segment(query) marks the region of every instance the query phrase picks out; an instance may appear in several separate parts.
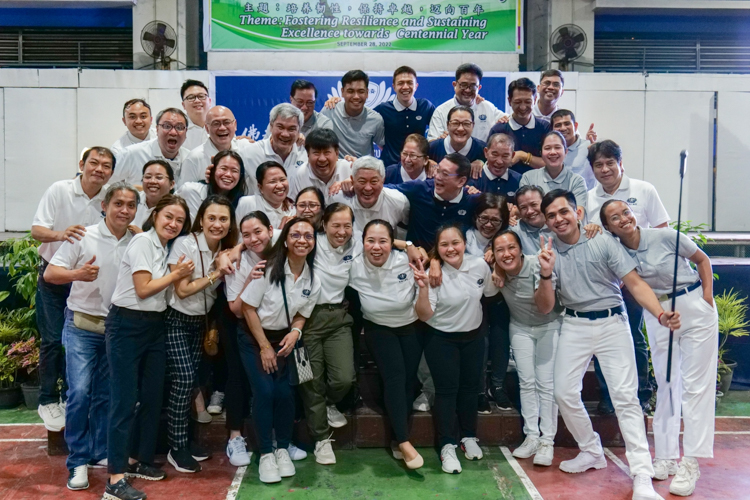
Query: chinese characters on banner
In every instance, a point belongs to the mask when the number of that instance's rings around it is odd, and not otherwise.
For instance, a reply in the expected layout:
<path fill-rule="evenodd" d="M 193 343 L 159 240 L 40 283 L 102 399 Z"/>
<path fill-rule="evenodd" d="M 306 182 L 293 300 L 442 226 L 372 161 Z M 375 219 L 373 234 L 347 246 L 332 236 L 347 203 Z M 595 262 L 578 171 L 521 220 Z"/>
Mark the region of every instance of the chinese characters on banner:
<path fill-rule="evenodd" d="M 448 3 L 435 0 L 368 1 L 364 0 L 320 0 L 283 2 L 251 0 L 208 0 L 210 11 L 210 50 L 267 50 L 370 51 L 494 52 L 522 52 L 522 0 L 458 1 Z"/>

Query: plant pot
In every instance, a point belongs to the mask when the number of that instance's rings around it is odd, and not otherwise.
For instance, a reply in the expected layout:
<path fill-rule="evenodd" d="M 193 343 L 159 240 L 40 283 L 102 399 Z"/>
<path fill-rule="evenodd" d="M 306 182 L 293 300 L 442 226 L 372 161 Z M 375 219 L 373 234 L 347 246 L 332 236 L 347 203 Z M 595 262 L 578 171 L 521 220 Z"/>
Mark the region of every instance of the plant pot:
<path fill-rule="evenodd" d="M 736 368 L 737 362 L 729 359 L 725 359 L 724 362 L 726 368 L 722 367 L 722 368 L 719 372 L 720 381 L 719 384 L 719 391 L 726 395 L 728 392 L 732 381 L 734 368 Z"/>
<path fill-rule="evenodd" d="M 20 405 L 22 401 L 21 386 L 15 386 L 8 388 L 0 388 L 0 409 L 9 409 L 14 408 Z"/>
<path fill-rule="evenodd" d="M 23 383 L 21 386 L 23 394 L 25 405 L 28 409 L 35 410 L 38 408 L 39 402 L 40 389 L 40 385 L 36 384 L 28 383 Z"/>

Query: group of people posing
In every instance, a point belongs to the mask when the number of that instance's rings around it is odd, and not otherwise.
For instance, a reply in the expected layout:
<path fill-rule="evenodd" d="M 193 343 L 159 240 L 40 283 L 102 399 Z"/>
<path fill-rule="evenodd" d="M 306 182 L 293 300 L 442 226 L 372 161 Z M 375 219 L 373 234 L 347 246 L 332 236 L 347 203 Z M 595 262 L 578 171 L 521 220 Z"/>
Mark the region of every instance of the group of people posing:
<path fill-rule="evenodd" d="M 262 482 L 273 483 L 295 474 L 294 462 L 308 455 L 291 441 L 299 397 L 318 464 L 335 464 L 331 429 L 347 425 L 346 411 L 356 406 L 361 334 L 383 380 L 383 406 L 392 430 L 392 455 L 410 469 L 422 468 L 425 460 L 410 442 L 410 412 L 432 409 L 443 472 L 461 473 L 458 447 L 469 461 L 483 458 L 477 435 L 478 414 L 511 407 L 503 385 L 511 353 L 518 373 L 525 440 L 512 454 L 542 467 L 553 463 L 558 410 L 580 447 L 579 455 L 558 465 L 569 474 L 607 467 L 602 446 L 580 398 L 582 378 L 593 357 L 625 442 L 635 500 L 660 499 L 651 482 L 675 475 L 669 491 L 690 496 L 700 475 L 697 458 L 712 456 L 718 328 L 710 260 L 689 238 L 665 227 L 670 220 L 652 185 L 624 175 L 622 150 L 611 140 L 596 141 L 593 125 L 582 139 L 573 112 L 556 108 L 565 83 L 558 70 L 544 71 L 539 87 L 524 77 L 508 85 L 509 116 L 480 96 L 482 69 L 467 63 L 456 71 L 455 96 L 440 106 L 415 97 L 417 74 L 405 66 L 394 72 L 395 99 L 372 110 L 365 107 L 368 79 L 364 71 L 349 71 L 342 79 L 342 102 L 330 101 L 323 112 L 314 111 L 317 93 L 313 83 L 297 80 L 289 100 L 271 109 L 267 138 L 256 142 L 236 136 L 236 121 L 229 108 L 211 105 L 206 85 L 189 79 L 180 90 L 184 109 L 168 108 L 157 114 L 154 132 L 149 104 L 139 98 L 126 102 L 122 115 L 128 131 L 112 148 L 94 147 L 84 151 L 76 178 L 56 182 L 44 193 L 31 228 L 42 258 L 36 305 L 42 341 L 40 414 L 49 430 L 66 432 L 70 490 L 88 488 L 88 467 L 108 467 L 105 499 L 146 499 L 128 478 L 163 480 L 167 472 L 154 465 L 159 415 L 166 406 L 170 463 L 179 473 L 198 473 L 209 454 L 190 438 L 189 420 L 210 421 L 212 413 L 226 412 L 227 454 L 232 465 L 246 466 L 252 461 L 242 433 L 250 401 Z M 646 324 L 658 393 L 654 422 L 655 459 L 650 456 L 643 416 L 649 398 L 648 351 L 640 326 Z M 296 365 L 304 343 L 313 379 L 300 382 Z M 674 331 L 671 384 L 666 383 L 670 330 Z M 198 387 L 206 384 L 205 370 L 213 390 L 207 406 Z M 203 344 L 218 342 L 219 355 L 207 357 Z M 672 291 L 674 253 L 679 253 L 676 292 Z M 679 447 L 681 413 L 684 430 L 682 460 Z M 373 156 L 374 143 L 382 147 L 381 161 Z"/>

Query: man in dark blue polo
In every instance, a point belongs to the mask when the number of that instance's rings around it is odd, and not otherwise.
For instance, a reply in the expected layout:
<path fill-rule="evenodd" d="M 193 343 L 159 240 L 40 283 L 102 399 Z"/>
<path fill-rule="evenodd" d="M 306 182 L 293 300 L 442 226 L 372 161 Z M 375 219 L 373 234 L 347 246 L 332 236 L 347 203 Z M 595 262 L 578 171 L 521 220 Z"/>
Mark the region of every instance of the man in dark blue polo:
<path fill-rule="evenodd" d="M 491 135 L 484 151 L 486 162 L 478 179 L 471 179 L 468 184 L 483 192 L 489 192 L 504 196 L 509 203 L 515 203 L 515 197 L 522 175 L 511 169 L 514 152 L 514 139 L 506 134 L 500 133 Z"/>
<path fill-rule="evenodd" d="M 434 178 L 421 181 L 413 181 L 389 186 L 402 192 L 410 202 L 410 211 L 411 215 L 407 235 L 407 240 L 429 251 L 434 245 L 437 228 L 446 223 L 456 221 L 468 227 L 471 223 L 478 195 L 467 195 L 463 188 L 467 184 L 471 169 L 471 165 L 467 158 L 457 153 L 450 153 L 444 157 L 437 167 Z"/>
<path fill-rule="evenodd" d="M 507 123 L 498 123 L 492 127 L 490 134 L 499 133 L 504 133 L 513 137 L 515 142 L 515 150 L 512 169 L 522 174 L 532 169 L 545 167 L 541 155 L 541 141 L 544 135 L 550 131 L 550 125 L 547 120 L 535 117 L 532 111 L 537 98 L 537 87 L 529 78 L 521 78 L 512 82 L 508 88 L 508 100 L 513 112 Z"/>
<path fill-rule="evenodd" d="M 409 66 L 402 66 L 395 70 L 393 77 L 393 88 L 396 93 L 396 99 L 382 103 L 374 109 L 382 116 L 385 128 L 385 143 L 380 158 L 386 166 L 398 163 L 399 159 L 406 137 L 412 134 L 418 134 L 424 136 L 433 114 L 435 107 L 428 99 L 414 97 L 418 87 L 416 71 Z"/>

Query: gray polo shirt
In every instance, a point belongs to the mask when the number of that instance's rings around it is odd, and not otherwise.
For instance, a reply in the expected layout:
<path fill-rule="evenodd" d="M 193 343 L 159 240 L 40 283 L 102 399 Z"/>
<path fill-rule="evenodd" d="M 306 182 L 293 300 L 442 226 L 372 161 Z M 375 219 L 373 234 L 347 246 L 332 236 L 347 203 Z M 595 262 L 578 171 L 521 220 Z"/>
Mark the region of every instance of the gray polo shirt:
<path fill-rule="evenodd" d="M 540 313 L 534 300 L 534 293 L 539 284 L 540 266 L 537 255 L 526 255 L 523 260 L 523 264 L 519 274 L 515 276 L 507 275 L 504 287 L 500 289 L 508 305 L 511 316 L 511 322 L 515 322 L 523 326 L 540 326 L 560 319 L 562 308 L 557 300 L 552 311 L 546 315 Z M 553 272 L 552 279 L 552 286 L 555 287 L 557 281 L 556 276 Z"/>
<path fill-rule="evenodd" d="M 649 229 L 639 228 L 641 237 L 638 249 L 634 250 L 624 247 L 629 255 L 635 260 L 637 272 L 652 289 L 657 296 L 672 292 L 674 261 L 677 231 L 670 228 Z M 677 291 L 693 284 L 699 280 L 699 274 L 690 266 L 689 258 L 698 250 L 698 246 L 686 235 L 680 233 L 679 255 L 684 258 L 678 260 L 677 277 Z"/>
<path fill-rule="evenodd" d="M 622 278 L 637 267 L 620 243 L 608 233 L 598 234 L 591 239 L 587 238 L 585 233 L 581 228 L 579 241 L 573 245 L 569 245 L 554 237 L 554 244 L 557 255 L 554 270 L 558 278 L 557 284 L 558 298 L 563 306 L 581 312 L 598 311 L 620 306 L 623 301 L 619 285 Z"/>
<path fill-rule="evenodd" d="M 521 179 L 519 186 L 534 185 L 538 186 L 543 190 L 545 194 L 556 189 L 563 189 L 574 193 L 578 206 L 587 207 L 587 200 L 588 198 L 586 184 L 585 180 L 580 175 L 576 174 L 568 167 L 564 166 L 560 174 L 554 179 L 549 175 L 546 168 L 536 169 L 524 173 Z"/>
<path fill-rule="evenodd" d="M 542 234 L 546 239 L 555 235 L 545 224 L 541 228 L 537 228 L 529 224 L 522 220 L 520 220 L 516 226 L 511 226 L 510 229 L 518 235 L 520 239 L 524 255 L 534 255 L 538 254 L 541 248 L 539 238 Z"/>
<path fill-rule="evenodd" d="M 313 130 L 321 128 L 325 128 L 333 130 L 332 121 L 315 110 L 312 116 L 307 121 L 306 120 L 299 131 L 305 136 L 306 136 Z M 271 135 L 269 123 L 265 132 L 263 139 L 268 139 Z"/>
<path fill-rule="evenodd" d="M 345 110 L 345 101 L 341 101 L 332 109 L 324 109 L 320 115 L 331 119 L 332 127 L 338 138 L 339 142 L 339 154 L 340 158 L 350 155 L 356 158 L 362 156 L 374 154 L 373 142 L 382 147 L 385 143 L 384 132 L 384 121 L 380 114 L 366 107 L 358 116 L 349 116 Z"/>

